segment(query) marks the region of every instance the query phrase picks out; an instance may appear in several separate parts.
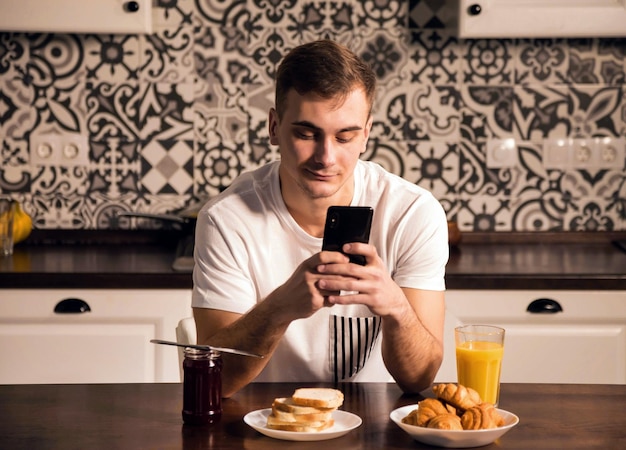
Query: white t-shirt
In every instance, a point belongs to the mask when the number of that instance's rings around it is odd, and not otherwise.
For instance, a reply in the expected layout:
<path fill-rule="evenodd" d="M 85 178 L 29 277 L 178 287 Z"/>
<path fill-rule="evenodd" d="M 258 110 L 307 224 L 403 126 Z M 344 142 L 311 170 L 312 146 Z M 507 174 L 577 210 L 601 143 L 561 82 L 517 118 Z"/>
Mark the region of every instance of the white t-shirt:
<path fill-rule="evenodd" d="M 196 227 L 194 282 L 192 306 L 223 310 L 244 314 L 289 278 L 300 263 L 322 249 L 322 239 L 307 234 L 295 221 L 287 210 L 280 192 L 277 161 L 242 175 L 222 194 L 210 200 L 199 212 Z M 448 256 L 446 216 L 440 204 L 428 191 L 386 171 L 374 162 L 359 161 L 355 169 L 355 188 L 352 206 L 371 206 L 374 210 L 370 239 L 394 280 L 400 287 L 445 291 L 444 274 Z M 373 315 L 367 307 L 356 305 L 337 305 L 317 311 L 313 316 L 291 323 L 270 361 L 255 381 L 309 382 L 320 381 L 393 381 L 383 363 L 381 352 L 381 318 Z"/>

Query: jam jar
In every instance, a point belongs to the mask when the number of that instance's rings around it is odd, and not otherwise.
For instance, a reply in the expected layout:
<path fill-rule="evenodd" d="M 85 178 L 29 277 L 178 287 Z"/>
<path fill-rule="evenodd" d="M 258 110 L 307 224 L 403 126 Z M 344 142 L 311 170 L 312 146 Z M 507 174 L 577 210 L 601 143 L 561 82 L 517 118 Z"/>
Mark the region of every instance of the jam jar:
<path fill-rule="evenodd" d="M 190 348 L 185 348 L 183 364 L 183 402 L 182 417 L 185 424 L 194 425 L 204 425 L 214 423 L 220 420 L 222 412 L 222 381 L 221 377 L 222 361 L 220 353 L 216 351 Z"/>

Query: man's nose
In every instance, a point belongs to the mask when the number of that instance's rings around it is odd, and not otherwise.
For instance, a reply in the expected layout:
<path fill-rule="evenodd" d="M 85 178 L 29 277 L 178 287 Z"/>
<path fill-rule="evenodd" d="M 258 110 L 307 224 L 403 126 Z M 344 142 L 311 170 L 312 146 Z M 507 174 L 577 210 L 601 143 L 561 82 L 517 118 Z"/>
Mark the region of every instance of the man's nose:
<path fill-rule="evenodd" d="M 319 141 L 316 147 L 315 154 L 315 160 L 320 163 L 326 166 L 334 164 L 336 157 L 336 151 L 335 144 L 332 139 L 324 139 Z"/>

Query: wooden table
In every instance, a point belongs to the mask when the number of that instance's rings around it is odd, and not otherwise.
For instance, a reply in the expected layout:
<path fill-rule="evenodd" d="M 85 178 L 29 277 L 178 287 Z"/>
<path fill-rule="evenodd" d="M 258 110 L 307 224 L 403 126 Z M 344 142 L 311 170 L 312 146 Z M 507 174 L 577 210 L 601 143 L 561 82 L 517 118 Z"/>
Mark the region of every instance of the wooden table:
<path fill-rule="evenodd" d="M 389 412 L 398 407 L 415 403 L 424 397 L 418 395 L 404 396 L 395 384 L 375 383 L 343 384 L 338 387 L 345 393 L 344 410 L 359 414 L 364 424 L 347 435 L 330 441 L 310 442 L 295 442 L 276 440 L 262 435 L 246 425 L 242 419 L 247 412 L 269 407 L 273 398 L 290 395 L 299 384 L 251 384 L 225 402 L 222 421 L 217 425 L 206 427 L 183 427 L 180 411 L 182 404 L 182 384 L 44 385 L 0 385 L 0 447 L 8 449 L 215 449 L 315 449 L 319 448 L 348 449 L 404 449 L 433 448 L 414 441 L 389 419 Z M 520 423 L 496 443 L 482 449 L 620 449 L 626 440 L 626 385 L 565 385 L 503 384 L 499 406 L 520 416 Z M 424 396 L 431 396 L 433 392 L 425 391 Z"/>

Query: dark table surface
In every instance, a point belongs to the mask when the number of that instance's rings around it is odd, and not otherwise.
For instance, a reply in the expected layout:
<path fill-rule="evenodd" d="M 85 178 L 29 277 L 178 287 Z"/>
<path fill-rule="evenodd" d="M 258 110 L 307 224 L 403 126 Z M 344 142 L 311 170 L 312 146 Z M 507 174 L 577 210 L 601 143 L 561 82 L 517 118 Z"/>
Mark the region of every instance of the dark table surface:
<path fill-rule="evenodd" d="M 290 396 L 295 388 L 303 385 L 284 383 L 253 383 L 223 403 L 223 416 L 220 423 L 206 427 L 183 426 L 180 412 L 182 404 L 182 384 L 21 385 L 0 385 L 0 447 L 8 449 L 210 449 L 312 449 L 325 448 L 348 449 L 404 449 L 433 448 L 415 441 L 390 420 L 389 413 L 396 408 L 416 403 L 424 397 L 418 395 L 404 396 L 395 384 L 379 383 L 339 384 L 345 396 L 343 410 L 359 415 L 363 421 L 362 425 L 345 436 L 322 442 L 295 442 L 272 439 L 257 432 L 244 423 L 243 418 L 248 412 L 269 407 L 275 397 Z M 500 408 L 517 414 L 521 422 L 495 443 L 481 448 L 488 449 L 599 449 L 608 450 L 621 448 L 626 440 L 626 385 L 572 385 L 502 384 Z M 423 396 L 433 396 L 431 390 L 423 392 Z"/>
<path fill-rule="evenodd" d="M 587 290 L 626 289 L 626 253 L 611 241 L 626 236 L 626 232 L 590 236 L 586 234 L 549 234 L 525 235 L 514 233 L 494 239 L 493 235 L 481 236 L 467 235 L 459 246 L 451 248 L 449 262 L 446 269 L 446 284 L 449 289 L 580 289 Z M 30 240 L 16 245 L 13 256 L 0 258 L 0 288 L 75 288 L 136 289 L 153 288 L 192 289 L 191 271 L 173 270 L 180 235 L 164 233 L 151 235 L 136 232 L 125 234 L 121 239 L 100 232 L 82 233 L 69 231 L 58 237 Z"/>

